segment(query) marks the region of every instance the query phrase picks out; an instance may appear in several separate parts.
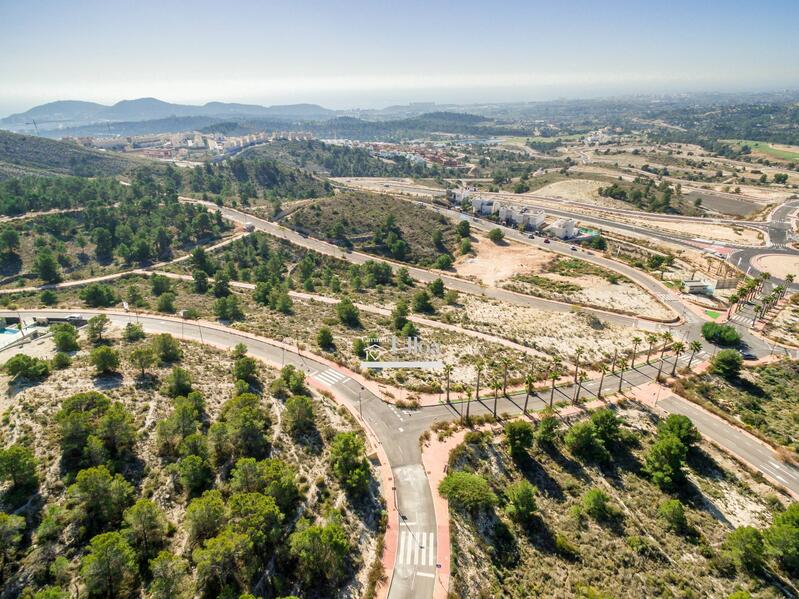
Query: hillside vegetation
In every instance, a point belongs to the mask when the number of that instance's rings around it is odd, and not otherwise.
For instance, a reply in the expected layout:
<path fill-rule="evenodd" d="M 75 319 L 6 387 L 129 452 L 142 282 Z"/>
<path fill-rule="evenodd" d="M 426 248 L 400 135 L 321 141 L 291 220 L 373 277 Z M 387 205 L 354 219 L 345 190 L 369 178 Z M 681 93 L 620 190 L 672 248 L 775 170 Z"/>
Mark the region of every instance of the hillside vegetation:
<path fill-rule="evenodd" d="M 0 179 L 30 175 L 67 175 L 90 176 L 104 175 L 108 176 L 122 174 L 146 163 L 144 159 L 135 159 L 111 152 L 102 152 L 86 148 L 74 142 L 59 141 L 33 136 L 20 135 L 0 130 Z"/>
<path fill-rule="evenodd" d="M 392 258 L 396 260 L 432 266 L 442 255 L 451 256 L 456 240 L 455 226 L 443 216 L 434 214 L 424 208 L 390 196 L 357 192 L 338 194 L 331 198 L 325 198 L 296 210 L 285 222 L 290 225 L 313 236 L 356 247 L 364 251 Z"/>
<path fill-rule="evenodd" d="M 348 597 L 363 595 L 382 520 L 377 488 L 360 433 L 349 414 L 324 397 L 312 396 L 301 372 L 288 367 L 277 373 L 247 356 L 243 345 L 228 353 L 176 340 L 167 334 L 145 337 L 135 323 L 125 328 L 122 339 L 97 316 L 75 352 L 74 328 L 60 324 L 58 344 L 71 343 L 73 350 L 46 361 L 28 357 L 44 369 L 30 368 L 2 381 L 7 390 L 0 399 L 5 414 L 0 429 L 0 513 L 3 597 L 92 597 L 182 599 L 193 597 L 237 597 L 246 592 L 259 596 Z"/>
<path fill-rule="evenodd" d="M 787 497 L 778 498 L 771 488 L 746 473 L 736 463 L 699 442 L 699 435 L 688 418 L 673 416 L 659 422 L 653 414 L 632 407 L 620 411 L 600 410 L 564 431 L 556 417 L 545 418 L 535 431 L 527 422 L 508 423 L 501 439 L 491 433 L 470 432 L 450 456 L 448 474 L 439 488 L 449 500 L 452 527 L 453 595 L 459 597 L 639 598 L 644 597 L 744 597 L 777 599 L 799 565 L 789 544 L 799 542 L 796 504 L 783 511 Z"/>

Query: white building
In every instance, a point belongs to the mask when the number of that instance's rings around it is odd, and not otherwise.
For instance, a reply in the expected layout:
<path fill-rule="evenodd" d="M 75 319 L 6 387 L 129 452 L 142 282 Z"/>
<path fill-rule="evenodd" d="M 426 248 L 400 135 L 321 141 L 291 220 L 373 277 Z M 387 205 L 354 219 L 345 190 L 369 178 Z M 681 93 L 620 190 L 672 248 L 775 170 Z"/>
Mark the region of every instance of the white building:
<path fill-rule="evenodd" d="M 542 211 L 537 211 L 533 212 L 524 212 L 522 216 L 523 217 L 522 222 L 526 228 L 534 229 L 538 229 L 544 222 L 545 218 L 545 213 Z"/>
<path fill-rule="evenodd" d="M 545 229 L 560 239 L 567 239 L 575 236 L 576 229 L 576 222 L 572 219 L 559 219 Z"/>

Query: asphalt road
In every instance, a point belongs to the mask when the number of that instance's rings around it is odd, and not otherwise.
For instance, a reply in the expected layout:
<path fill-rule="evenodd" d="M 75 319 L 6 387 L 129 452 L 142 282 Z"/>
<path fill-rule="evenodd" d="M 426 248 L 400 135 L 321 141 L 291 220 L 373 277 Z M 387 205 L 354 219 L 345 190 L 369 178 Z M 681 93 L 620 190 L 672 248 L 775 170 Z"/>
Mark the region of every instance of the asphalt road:
<path fill-rule="evenodd" d="M 132 321 L 140 322 L 147 333 L 167 332 L 177 337 L 225 348 L 244 342 L 250 354 L 274 365 L 292 364 L 328 388 L 360 413 L 365 425 L 372 431 L 386 452 L 393 475 L 395 488 L 387 491 L 395 493 L 399 514 L 397 561 L 389 592 L 390 599 L 432 598 L 435 583 L 436 523 L 432 497 L 426 474 L 422 465 L 418 439 L 435 421 L 450 421 L 466 413 L 466 403 L 442 404 L 413 411 L 401 410 L 381 400 L 353 379 L 315 360 L 285 349 L 264 338 L 254 339 L 230 328 L 209 327 L 198 321 L 177 321 L 150 315 L 108 315 L 114 325 L 120 327 Z M 779 461 L 774 451 L 727 423 L 697 408 L 682 398 L 668 397 L 659 401 L 658 406 L 668 412 L 684 414 L 691 418 L 702 433 L 794 492 L 799 494 L 799 471 Z M 476 415 L 495 411 L 499 414 L 520 414 L 525 406 L 525 396 L 518 395 L 498 399 L 496 408 L 492 397 L 469 402 L 469 414 Z M 527 404 L 528 411 L 538 411 L 547 406 L 552 396 L 555 402 L 571 401 L 577 390 L 573 385 L 532 395 Z M 661 368 L 655 359 L 650 366 L 640 359 L 638 366 L 623 373 L 623 389 L 652 380 Z M 0 311 L 0 316 L 30 319 L 34 316 L 63 317 L 65 313 L 44 310 Z M 580 388 L 580 397 L 590 399 L 598 394 L 598 380 L 591 380 Z M 608 393 L 619 388 L 618 375 L 609 374 L 603 381 L 603 392 Z M 667 358 L 662 367 L 663 372 L 670 372 L 674 360 Z M 690 357 L 686 354 L 679 358 L 679 365 L 684 365 Z M 87 317 L 100 311 L 83 310 L 82 314 Z M 695 359 L 707 358 L 704 350 Z"/>
<path fill-rule="evenodd" d="M 533 307 L 542 310 L 558 312 L 570 312 L 574 310 L 574 305 L 525 295 L 500 288 L 488 287 L 440 272 L 415 267 L 407 264 L 395 262 L 371 255 L 358 252 L 347 251 L 336 245 L 314 238 L 306 236 L 286 227 L 228 207 L 220 207 L 212 203 L 189 198 L 180 197 L 182 201 L 201 204 L 211 209 L 220 211 L 223 217 L 241 224 L 250 223 L 255 228 L 278 238 L 287 240 L 296 245 L 355 264 L 362 264 L 370 260 L 388 263 L 395 267 L 405 267 L 412 278 L 424 283 L 428 283 L 440 277 L 447 287 L 465 293 L 492 298 L 516 305 Z M 648 321 L 632 316 L 611 313 L 582 306 L 581 311 L 594 314 L 603 320 L 624 326 L 654 329 L 658 326 Z"/>

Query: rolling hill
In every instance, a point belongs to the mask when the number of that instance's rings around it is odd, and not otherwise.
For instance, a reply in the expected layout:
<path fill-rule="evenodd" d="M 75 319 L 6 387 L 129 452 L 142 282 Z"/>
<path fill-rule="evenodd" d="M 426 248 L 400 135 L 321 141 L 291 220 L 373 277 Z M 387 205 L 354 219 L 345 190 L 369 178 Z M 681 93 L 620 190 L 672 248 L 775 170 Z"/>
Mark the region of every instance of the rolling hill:
<path fill-rule="evenodd" d="M 30 175 L 72 175 L 87 176 L 120 174 L 147 163 L 142 159 L 135 159 L 111 152 L 102 152 L 89 149 L 73 142 L 59 141 L 34 136 L 22 135 L 0 130 L 0 179 Z"/>

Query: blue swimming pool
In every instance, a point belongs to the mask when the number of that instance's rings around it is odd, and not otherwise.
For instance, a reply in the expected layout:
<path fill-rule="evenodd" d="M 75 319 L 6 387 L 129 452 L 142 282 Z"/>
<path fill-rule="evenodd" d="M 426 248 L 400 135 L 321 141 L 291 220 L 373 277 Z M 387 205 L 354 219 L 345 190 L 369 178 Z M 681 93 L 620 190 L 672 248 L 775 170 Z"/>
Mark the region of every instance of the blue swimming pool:
<path fill-rule="evenodd" d="M 14 335 L 19 333 L 19 329 L 17 328 L 7 328 L 0 330 L 0 334 L 7 335 Z"/>

